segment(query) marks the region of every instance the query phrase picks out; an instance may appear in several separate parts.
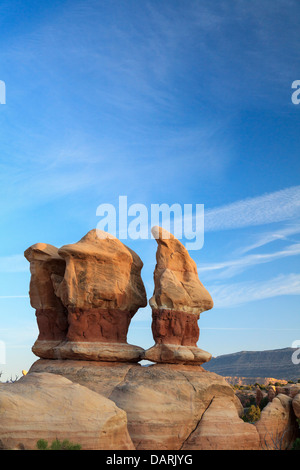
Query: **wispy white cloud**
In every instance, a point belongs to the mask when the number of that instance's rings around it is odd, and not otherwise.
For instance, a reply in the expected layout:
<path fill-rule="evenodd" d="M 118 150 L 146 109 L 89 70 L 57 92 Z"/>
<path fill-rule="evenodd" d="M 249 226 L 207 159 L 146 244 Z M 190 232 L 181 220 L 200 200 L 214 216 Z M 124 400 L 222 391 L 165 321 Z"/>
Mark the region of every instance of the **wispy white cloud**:
<path fill-rule="evenodd" d="M 275 278 L 261 282 L 254 282 L 233 283 L 224 285 L 212 286 L 209 290 L 214 300 L 215 308 L 228 308 L 250 302 L 285 295 L 300 295 L 300 274 L 289 274 L 287 275 L 280 275 Z"/>
<path fill-rule="evenodd" d="M 9 299 L 24 298 L 29 298 L 29 295 L 10 295 L 2 296 L 1 294 L 0 299 Z"/>
<path fill-rule="evenodd" d="M 267 327 L 269 328 L 253 327 L 223 327 L 217 328 L 219 327 L 204 327 L 200 329 L 203 330 L 254 330 L 259 331 L 263 330 L 268 331 L 296 331 L 300 330 L 299 328 L 275 328 Z"/>
<path fill-rule="evenodd" d="M 218 279 L 223 278 L 229 278 L 241 272 L 250 267 L 255 266 L 259 264 L 271 262 L 279 259 L 287 257 L 300 255 L 300 242 L 289 246 L 282 250 L 271 253 L 257 254 L 253 254 L 249 255 L 239 258 L 216 263 L 209 264 L 205 265 L 205 264 L 198 267 L 198 272 L 213 273 L 213 277 Z"/>
<path fill-rule="evenodd" d="M 262 225 L 276 222 L 280 222 L 300 216 L 300 186 L 294 186 L 289 188 L 267 194 L 253 198 L 249 198 L 226 205 L 205 211 L 205 231 L 215 231 L 241 228 L 245 227 Z"/>
<path fill-rule="evenodd" d="M 16 255 L 7 256 L 3 257 L 0 257 L 0 272 L 5 273 L 27 272 L 29 271 L 29 265 L 28 261 L 24 258 L 24 256 L 20 254 L 16 254 Z"/>
<path fill-rule="evenodd" d="M 300 222 L 296 225 L 290 225 L 286 227 L 280 229 L 267 232 L 256 236 L 256 241 L 251 244 L 244 247 L 238 249 L 238 253 L 243 254 L 261 247 L 276 241 L 296 241 L 290 238 L 291 235 L 296 235 L 300 233 Z"/>

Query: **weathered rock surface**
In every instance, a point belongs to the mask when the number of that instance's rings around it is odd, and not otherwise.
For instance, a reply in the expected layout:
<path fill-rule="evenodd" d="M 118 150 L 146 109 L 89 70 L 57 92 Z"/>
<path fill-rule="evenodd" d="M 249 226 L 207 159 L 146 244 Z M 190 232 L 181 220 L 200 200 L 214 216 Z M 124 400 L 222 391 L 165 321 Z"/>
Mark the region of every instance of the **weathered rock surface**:
<path fill-rule="evenodd" d="M 269 449 L 284 450 L 290 448 L 292 444 L 297 436 L 299 427 L 296 421 L 292 406 L 292 398 L 280 393 L 262 410 L 261 417 L 259 421 L 255 423 L 256 428 L 257 428 L 260 438 L 261 449 Z"/>
<path fill-rule="evenodd" d="M 300 419 L 300 393 L 298 393 L 293 399 L 292 404 L 294 412 L 297 418 Z"/>
<path fill-rule="evenodd" d="M 49 245 L 37 244 L 25 251 L 25 255 L 31 264 L 31 292 L 32 304 L 37 309 L 37 315 L 41 333 L 33 349 L 35 354 L 43 358 L 82 359 L 112 361 L 138 361 L 143 353 L 143 349 L 137 346 L 127 344 L 127 334 L 131 319 L 139 308 L 147 305 L 146 291 L 141 276 L 142 262 L 138 255 L 113 236 L 95 229 L 90 231 L 77 243 L 63 246 L 59 250 Z M 62 335 L 56 334 L 53 340 L 53 322 L 46 321 L 51 313 L 57 322 L 64 320 Z"/>
<path fill-rule="evenodd" d="M 241 420 L 237 414 L 234 400 L 226 399 L 225 401 L 223 397 L 213 397 L 209 406 L 205 412 L 196 428 L 184 444 L 182 450 L 254 450 L 259 448 L 259 436 L 254 426 Z"/>
<path fill-rule="evenodd" d="M 146 306 L 147 302 L 145 289 L 141 277 L 141 271 L 143 264 L 138 255 L 113 236 L 99 230 L 92 230 L 77 243 L 60 247 L 59 254 L 66 262 L 66 268 L 63 280 L 56 285 L 55 292 L 61 299 L 68 309 L 68 320 L 69 326 L 66 342 L 57 348 L 57 357 L 68 359 L 82 359 L 110 361 L 138 361 L 143 353 L 143 349 L 137 346 L 127 344 L 127 335 L 130 322 L 138 308 Z"/>
<path fill-rule="evenodd" d="M 261 403 L 265 396 L 265 395 L 257 385 L 256 390 L 255 401 L 257 406 L 260 406 Z"/>
<path fill-rule="evenodd" d="M 54 349 L 55 358 L 60 359 L 68 359 L 98 361 L 127 362 L 138 362 L 143 355 L 144 351 L 141 347 L 125 343 L 99 342 L 80 342 L 66 341 L 59 344 L 59 346 Z"/>
<path fill-rule="evenodd" d="M 240 420 L 243 409 L 233 390 L 222 377 L 205 371 L 201 366 L 162 364 L 157 364 L 146 367 L 136 364 L 128 364 L 80 361 L 55 361 L 39 360 L 30 368 L 29 375 L 33 372 L 39 373 L 48 372 L 62 375 L 73 381 L 83 385 L 115 402 L 116 406 L 126 412 L 127 416 L 129 433 L 136 449 L 160 450 L 201 449 L 221 448 L 250 449 L 259 447 L 259 437 L 255 427 Z M 207 416 L 212 416 L 208 421 Z M 214 425 L 210 425 L 213 419 Z"/>
<path fill-rule="evenodd" d="M 93 308 L 116 309 L 124 312 L 128 312 L 133 316 L 138 309 L 147 305 L 145 289 L 140 275 L 143 263 L 137 254 L 112 235 L 94 228 L 77 243 L 63 246 L 59 250 L 59 255 L 66 261 L 66 270 L 63 280 L 56 285 L 56 293 L 61 299 L 64 305 L 76 311 Z"/>
<path fill-rule="evenodd" d="M 170 233 L 160 227 L 152 227 L 152 233 L 158 244 L 156 256 L 156 265 L 154 273 L 154 293 L 149 302 L 152 309 L 152 332 L 156 345 L 145 352 L 145 359 L 156 362 L 183 363 L 192 363 L 201 364 L 211 359 L 210 353 L 197 348 L 197 342 L 199 338 L 199 332 L 198 321 L 200 313 L 213 307 L 213 302 L 211 296 L 199 280 L 196 263 L 192 259 L 184 246 Z"/>
<path fill-rule="evenodd" d="M 173 235 L 160 227 L 156 226 L 152 228 L 152 233 L 158 244 L 156 259 L 157 262 L 154 273 L 154 281 L 155 287 L 153 296 L 150 300 L 150 305 L 155 309 L 167 309 L 199 315 L 198 314 L 213 307 L 213 302 L 211 296 L 199 280 L 196 264 L 180 241 L 176 239 Z"/>
<path fill-rule="evenodd" d="M 212 354 L 197 347 L 187 346 L 179 346 L 172 344 L 166 344 L 162 343 L 155 345 L 151 348 L 146 351 L 144 357 L 148 360 L 152 362 L 160 363 L 179 364 L 196 364 L 200 365 L 210 360 Z"/>
<path fill-rule="evenodd" d="M 52 275 L 63 278 L 65 270 L 65 261 L 58 253 L 58 249 L 51 245 L 42 243 L 38 243 L 25 250 L 24 255 L 30 263 L 31 279 L 29 292 L 31 305 L 36 311 L 37 322 L 39 330 L 39 336 L 33 347 L 33 352 L 40 357 L 49 358 L 53 358 L 53 348 L 66 338 L 68 328 L 67 315 L 67 310 L 61 301 L 55 294 L 52 279 Z"/>
<path fill-rule="evenodd" d="M 94 450 L 98 449 L 113 450 L 117 449 L 130 450 L 134 448 L 127 429 L 127 422 L 126 413 L 120 409 L 110 400 L 92 391 L 61 376 L 47 373 L 35 373 L 31 372 L 15 383 L 0 385 L 0 449 L 35 449 L 38 439 L 45 439 L 50 443 L 56 439 L 62 440 L 67 439 L 73 443 L 80 444 L 84 450 Z"/>
<path fill-rule="evenodd" d="M 299 392 L 300 394 L 300 382 L 298 385 L 298 383 L 296 384 L 289 384 L 282 386 L 276 386 L 276 394 L 284 394 L 292 398 L 294 398 Z"/>
<path fill-rule="evenodd" d="M 270 385 L 268 388 L 267 397 L 268 397 L 268 401 L 271 402 L 272 402 L 276 395 L 276 390 L 275 386 Z"/>

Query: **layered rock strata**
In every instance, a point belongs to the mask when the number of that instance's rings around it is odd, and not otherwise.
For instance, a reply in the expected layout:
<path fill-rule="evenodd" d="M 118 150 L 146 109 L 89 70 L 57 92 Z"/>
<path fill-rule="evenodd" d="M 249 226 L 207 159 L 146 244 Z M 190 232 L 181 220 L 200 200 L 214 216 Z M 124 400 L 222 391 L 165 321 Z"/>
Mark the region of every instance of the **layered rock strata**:
<path fill-rule="evenodd" d="M 155 342 L 154 346 L 145 352 L 145 359 L 155 362 L 184 363 L 201 364 L 210 360 L 211 354 L 197 347 L 197 342 L 199 338 L 199 332 L 198 321 L 201 313 L 212 308 L 213 304 L 212 298 L 199 279 L 196 264 L 184 246 L 170 233 L 160 227 L 152 227 L 152 233 L 158 244 L 156 255 L 156 266 L 154 272 L 154 282 L 155 286 L 153 295 L 149 302 L 152 309 L 152 331 Z"/>
<path fill-rule="evenodd" d="M 260 420 L 255 423 L 257 429 L 260 437 L 260 445 L 263 450 L 286 450 L 291 448 L 292 444 L 299 434 L 299 428 L 293 409 L 293 398 L 281 393 L 274 397 L 273 399 L 262 411 Z"/>
<path fill-rule="evenodd" d="M 67 309 L 55 294 L 52 278 L 54 276 L 62 279 L 65 272 L 65 261 L 58 253 L 58 249 L 52 245 L 41 243 L 37 243 L 26 250 L 24 254 L 26 258 L 30 263 L 31 276 L 29 293 L 31 306 L 36 310 L 36 315 L 39 331 L 39 335 L 32 349 L 37 356 L 45 358 L 54 358 L 54 350 L 66 337 L 68 329 Z"/>
<path fill-rule="evenodd" d="M 292 404 L 295 415 L 299 420 L 300 418 L 300 391 L 293 399 Z"/>
<path fill-rule="evenodd" d="M 243 409 L 232 388 L 223 377 L 205 371 L 200 365 L 166 364 L 154 364 L 146 367 L 139 364 L 129 364 L 80 361 L 62 361 L 38 360 L 31 368 L 28 374 L 37 373 L 49 373 L 62 375 L 73 382 L 82 385 L 114 402 L 116 406 L 126 412 L 128 431 L 135 448 L 139 450 L 151 450 L 234 449 L 256 449 L 260 448 L 259 435 L 255 426 L 244 422 L 240 417 L 243 413 Z"/>
<path fill-rule="evenodd" d="M 50 442 L 56 438 L 81 444 L 83 449 L 128 450 L 152 450 L 159 451 L 288 449 L 299 434 L 294 412 L 299 416 L 299 394 L 293 398 L 280 394 L 263 409 L 261 419 L 255 424 L 246 423 L 241 419 L 243 408 L 234 391 L 224 378 L 214 373 L 205 371 L 200 365 L 156 364 L 146 367 L 132 363 L 40 359 L 33 364 L 26 376 L 13 384 L 0 384 L 0 449 L 34 449 L 39 438 Z"/>
<path fill-rule="evenodd" d="M 1 418 L 0 431 L 0 449 L 17 449 L 36 450 L 38 439 L 44 439 L 50 444 L 57 439 L 61 441 L 67 439 L 75 444 L 80 444 L 84 450 L 112 450 L 116 449 L 129 450 L 134 449 L 127 427 L 127 417 L 125 412 L 117 407 L 114 402 L 105 397 L 69 380 L 63 376 L 47 373 L 30 373 L 13 384 L 0 384 L 0 414 Z"/>
<path fill-rule="evenodd" d="M 145 307 L 147 303 L 145 288 L 141 276 L 141 271 L 143 264 L 137 254 L 111 235 L 98 230 L 92 230 L 76 244 L 66 245 L 57 250 L 53 248 L 63 267 L 61 271 L 49 269 L 49 285 L 56 302 L 65 310 L 66 328 L 59 344 L 53 344 L 51 355 L 44 355 L 40 349 L 35 348 L 34 352 L 42 358 L 81 359 L 112 361 L 139 361 L 144 349 L 127 343 L 127 334 L 131 319 L 140 307 Z M 30 293 L 31 299 L 39 281 L 36 276 L 32 276 Z M 31 263 L 31 272 L 35 270 L 32 257 L 28 257 L 28 249 L 25 255 Z M 42 300 L 45 292 L 42 288 L 39 293 Z"/>

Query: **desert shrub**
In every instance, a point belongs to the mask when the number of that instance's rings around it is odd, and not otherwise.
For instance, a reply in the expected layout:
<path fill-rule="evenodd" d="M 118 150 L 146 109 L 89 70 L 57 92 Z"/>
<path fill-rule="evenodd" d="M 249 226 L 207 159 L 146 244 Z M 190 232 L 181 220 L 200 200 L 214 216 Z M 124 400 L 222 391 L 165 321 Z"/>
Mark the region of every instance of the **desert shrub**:
<path fill-rule="evenodd" d="M 70 441 L 66 439 L 62 441 L 56 439 L 52 442 L 50 447 L 48 447 L 48 442 L 45 440 L 41 439 L 37 441 L 37 449 L 40 450 L 81 450 L 81 445 L 79 444 L 74 444 L 70 442 Z"/>
<path fill-rule="evenodd" d="M 300 438 L 297 438 L 294 442 L 292 446 L 291 450 L 300 450 Z"/>
<path fill-rule="evenodd" d="M 48 442 L 46 440 L 42 439 L 41 439 L 37 441 L 37 449 L 40 450 L 47 450 L 48 446 Z"/>
<path fill-rule="evenodd" d="M 252 423 L 257 421 L 260 419 L 261 411 L 259 407 L 260 406 L 251 405 L 247 413 L 242 416 L 242 419 L 246 422 Z"/>
<path fill-rule="evenodd" d="M 262 399 L 259 405 L 260 410 L 264 410 L 263 409 L 269 402 L 267 395 L 266 397 L 262 398 Z"/>
<path fill-rule="evenodd" d="M 248 398 L 247 402 L 247 406 L 249 406 L 249 407 L 253 405 L 256 405 L 256 400 L 254 396 L 252 396 Z"/>
<path fill-rule="evenodd" d="M 300 450 L 300 438 L 297 438 L 294 442 L 292 446 L 291 450 Z M 300 419 L 298 418 L 296 418 L 296 420 L 299 426 L 299 430 L 300 428 Z"/>

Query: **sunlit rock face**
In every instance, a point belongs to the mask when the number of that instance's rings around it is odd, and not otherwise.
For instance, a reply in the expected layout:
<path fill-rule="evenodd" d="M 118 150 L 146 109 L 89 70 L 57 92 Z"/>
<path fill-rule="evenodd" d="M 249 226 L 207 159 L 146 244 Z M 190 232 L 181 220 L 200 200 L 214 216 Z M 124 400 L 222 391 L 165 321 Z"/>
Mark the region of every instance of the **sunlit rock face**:
<path fill-rule="evenodd" d="M 58 250 L 52 246 L 54 252 L 62 266 L 62 270 L 54 269 L 49 271 L 47 279 L 54 299 L 64 310 L 67 319 L 66 324 L 67 329 L 64 336 L 65 341 L 55 346 L 51 357 L 68 359 L 73 358 L 77 359 L 135 361 L 139 360 L 144 349 L 127 344 L 127 334 L 131 319 L 138 309 L 147 305 L 146 293 L 141 276 L 142 262 L 136 253 L 110 234 L 95 229 L 91 231 L 77 243 L 66 245 Z M 37 280 L 35 275 L 31 280 L 31 291 L 35 293 Z M 39 290 L 40 297 L 44 303 L 43 295 L 48 293 L 41 286 Z"/>
<path fill-rule="evenodd" d="M 209 361 L 212 355 L 196 347 L 199 336 L 198 320 L 202 312 L 213 308 L 213 301 L 210 295 L 199 279 L 196 264 L 180 241 L 176 239 L 173 235 L 160 227 L 152 227 L 152 233 L 157 242 L 156 265 L 154 273 L 154 293 L 149 302 L 152 309 L 152 331 L 156 346 L 146 351 L 145 358 L 155 362 L 188 363 L 192 362 L 200 364 Z"/>
<path fill-rule="evenodd" d="M 65 261 L 58 253 L 58 249 L 52 245 L 41 243 L 37 243 L 26 250 L 24 254 L 26 258 L 30 263 L 31 278 L 29 294 L 31 306 L 36 310 L 36 314 L 39 331 L 38 339 L 33 347 L 33 351 L 40 357 L 49 358 L 53 358 L 53 350 L 61 341 L 66 339 L 68 327 L 67 314 L 67 309 L 56 295 L 54 289 L 52 278 L 54 276 L 58 279 L 63 279 L 65 268 Z"/>
<path fill-rule="evenodd" d="M 255 426 L 244 422 L 240 417 L 243 413 L 243 408 L 233 389 L 222 376 L 205 371 L 200 365 L 166 364 L 154 364 L 144 367 L 139 364 L 82 361 L 38 360 L 32 366 L 28 374 L 58 374 L 69 379 L 73 383 L 77 383 L 113 401 L 118 408 L 126 412 L 128 432 L 135 448 L 139 450 L 158 450 L 163 451 L 186 450 L 248 450 L 260 448 L 259 435 Z"/>
<path fill-rule="evenodd" d="M 42 439 L 47 441 L 50 446 L 53 441 L 58 440 L 62 442 L 67 439 L 74 444 L 80 444 L 83 450 L 134 450 L 134 446 L 128 432 L 126 412 L 117 407 L 113 401 L 83 386 L 73 382 L 59 374 L 30 372 L 16 382 L 8 384 L 0 384 L 0 411 L 1 415 L 0 438 L 0 450 L 36 450 L 38 441 Z M 58 363 L 52 359 L 51 363 Z"/>

